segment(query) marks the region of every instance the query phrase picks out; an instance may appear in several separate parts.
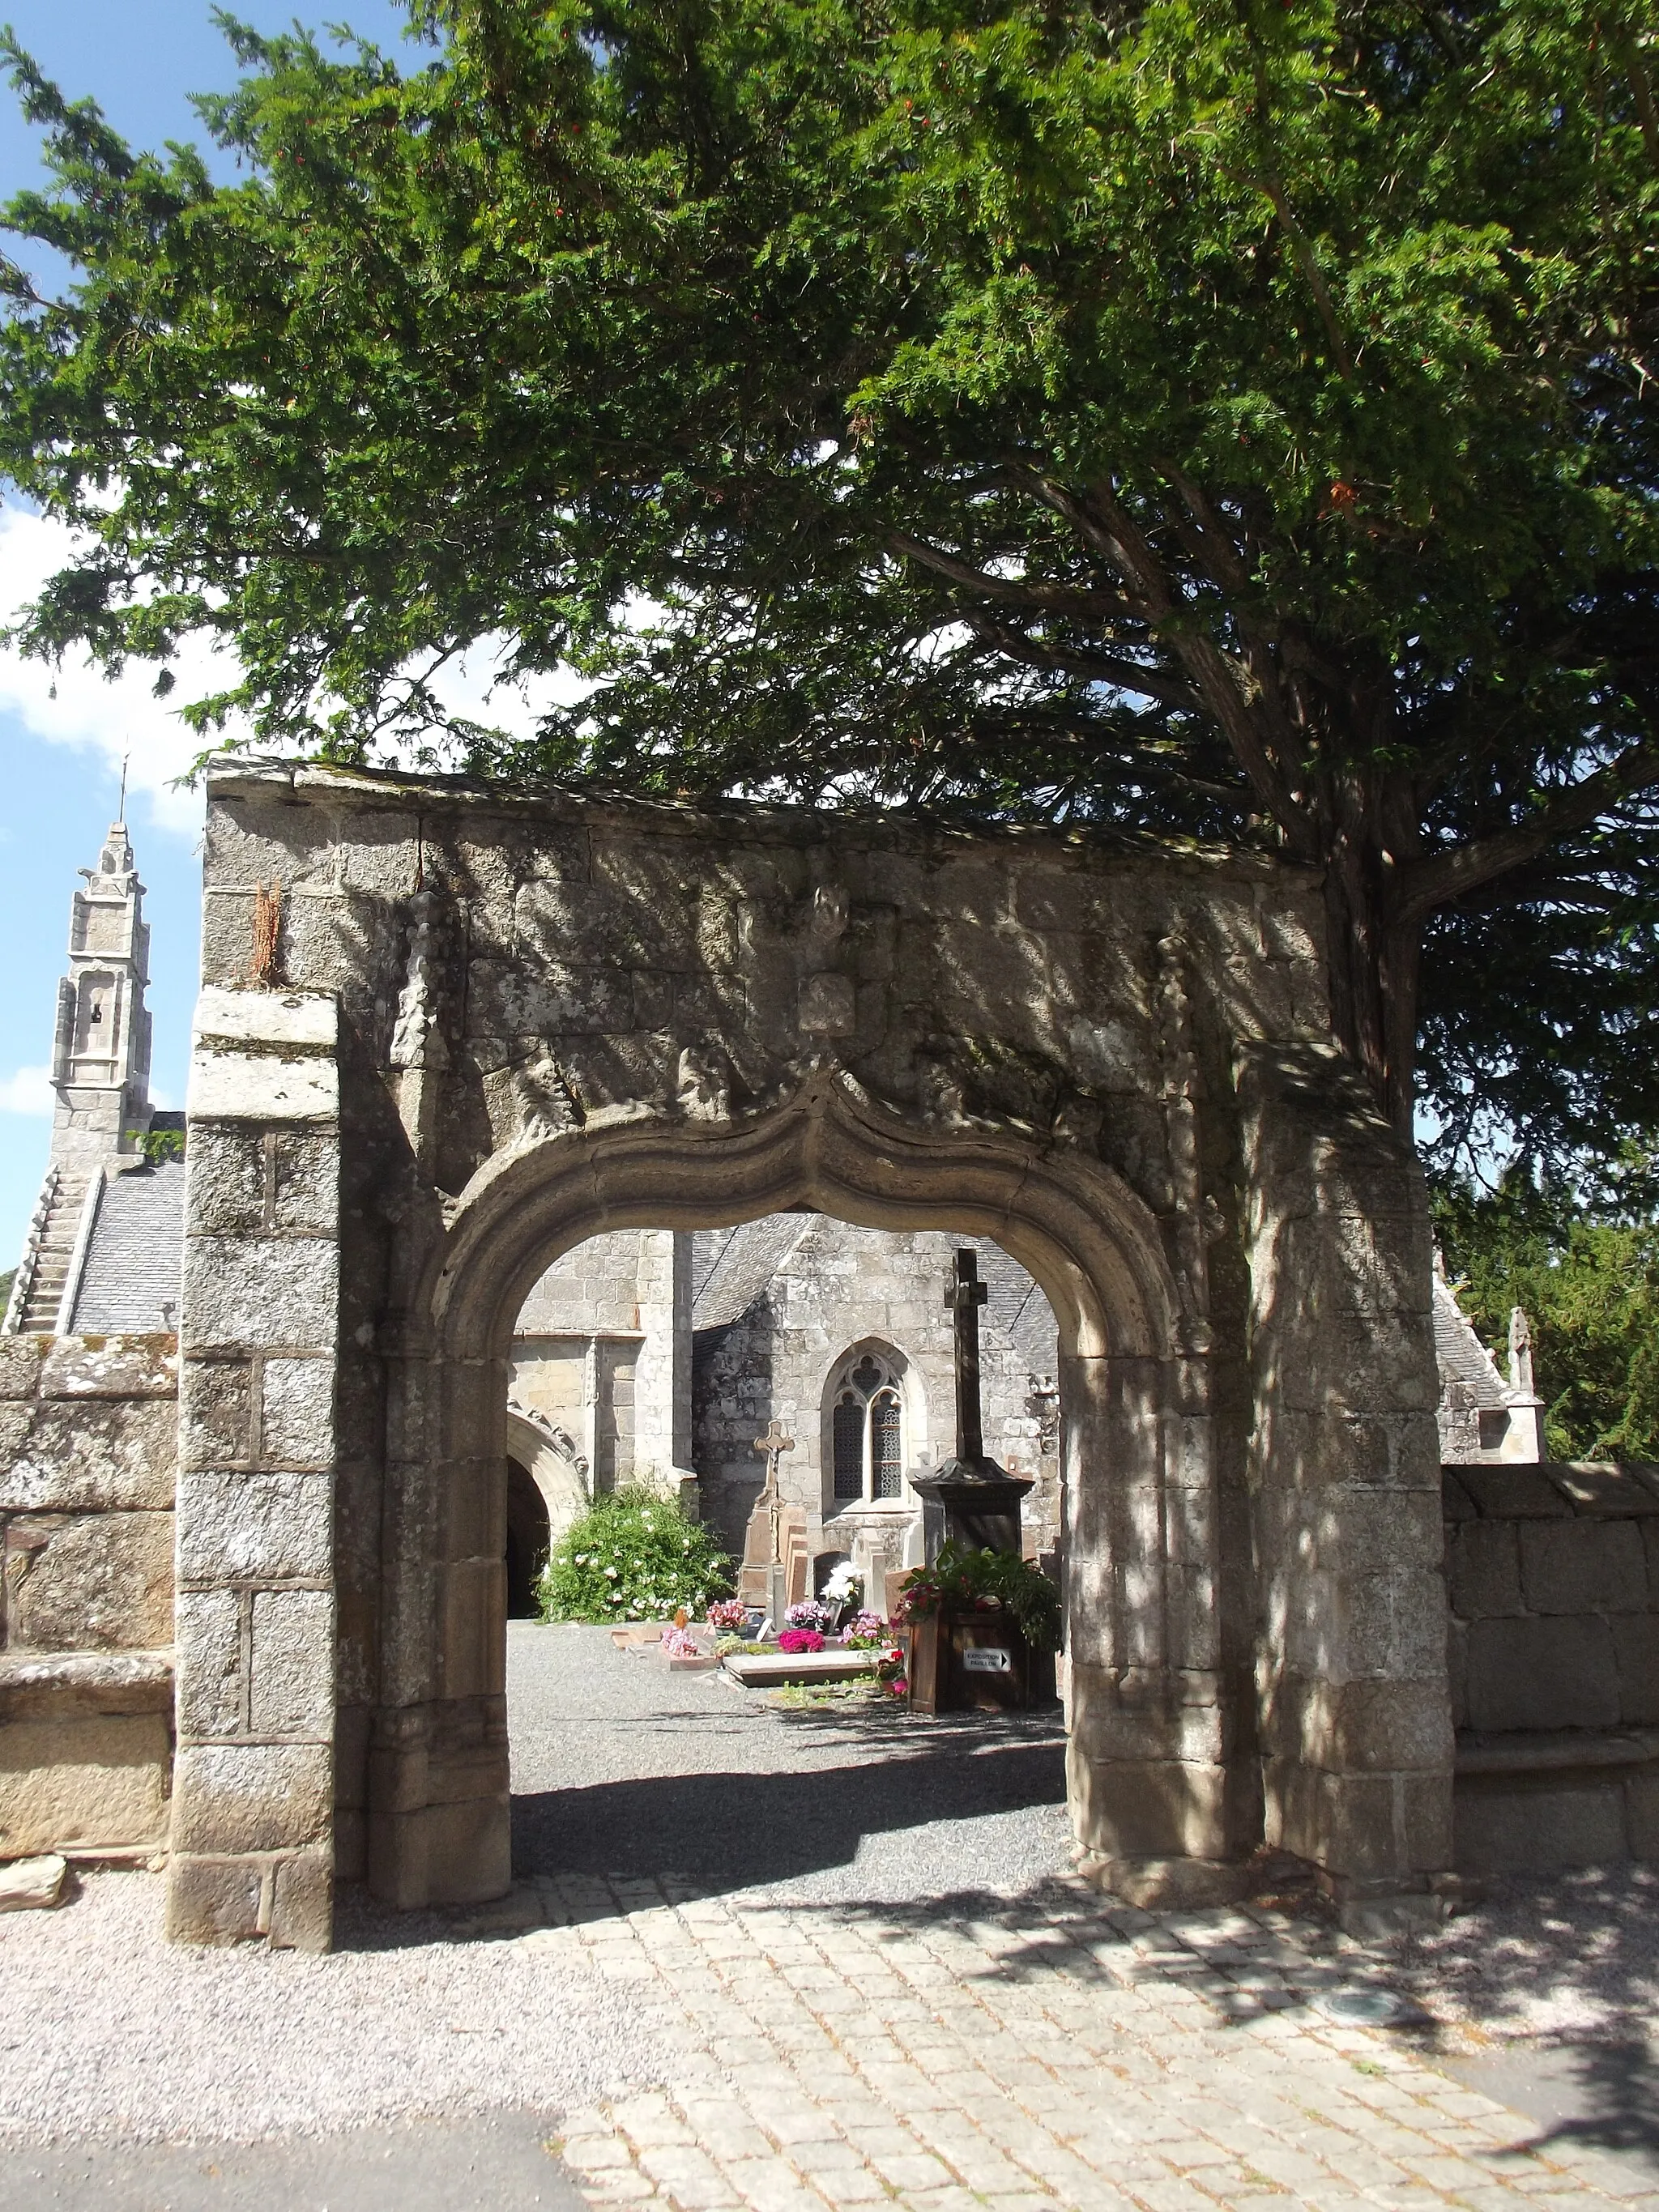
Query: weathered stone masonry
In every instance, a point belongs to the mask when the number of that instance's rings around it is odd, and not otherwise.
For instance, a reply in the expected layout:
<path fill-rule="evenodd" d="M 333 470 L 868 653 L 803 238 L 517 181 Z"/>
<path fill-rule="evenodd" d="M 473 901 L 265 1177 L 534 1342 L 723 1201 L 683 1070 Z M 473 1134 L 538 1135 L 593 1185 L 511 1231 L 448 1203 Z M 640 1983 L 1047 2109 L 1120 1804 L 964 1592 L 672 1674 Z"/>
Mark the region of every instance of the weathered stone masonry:
<path fill-rule="evenodd" d="M 333 1865 L 337 1650 L 333 1409 L 340 1310 L 337 1004 L 331 994 L 208 989 L 198 1005 L 190 1094 L 186 1243 L 183 1279 L 177 1619 L 178 1735 L 169 1909 L 172 1930 L 197 1939 L 264 1932 L 275 1942 L 319 1948 L 329 1941 Z"/>
<path fill-rule="evenodd" d="M 408 1905 L 496 1894 L 509 1880 L 502 1631 L 506 1402 L 513 1321 L 529 1287 L 562 1251 L 604 1230 L 712 1227 L 801 1206 L 870 1225 L 993 1236 L 1037 1279 L 1060 1329 L 1074 1818 L 1082 1842 L 1104 1859 L 1234 1863 L 1266 1834 L 1319 1862 L 1340 1894 L 1421 1893 L 1450 1863 L 1450 1780 L 1425 1202 L 1416 1164 L 1379 1124 L 1329 1045 L 1318 884 L 1303 872 L 1213 854 L 738 806 L 705 811 L 275 766 L 221 770 L 210 787 L 203 1014 L 191 1107 L 179 1531 L 179 1743 L 172 1924 L 181 1936 L 326 1941 L 331 1873 Z M 281 884 L 284 993 L 248 988 L 255 892 Z"/>
<path fill-rule="evenodd" d="M 0 1858 L 52 1849 L 99 1858 L 148 1853 L 167 1844 L 173 1700 L 173 1562 L 177 1361 L 172 1336 L 57 1338 L 0 1334 Z"/>

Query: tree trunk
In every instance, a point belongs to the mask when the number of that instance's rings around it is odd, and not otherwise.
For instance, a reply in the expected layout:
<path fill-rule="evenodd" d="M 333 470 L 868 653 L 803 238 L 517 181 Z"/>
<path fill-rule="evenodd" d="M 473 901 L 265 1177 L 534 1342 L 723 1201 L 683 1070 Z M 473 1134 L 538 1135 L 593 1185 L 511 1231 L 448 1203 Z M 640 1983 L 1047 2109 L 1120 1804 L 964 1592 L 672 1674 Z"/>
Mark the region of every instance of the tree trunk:
<path fill-rule="evenodd" d="M 1380 1110 L 1408 1142 L 1413 1134 L 1415 1048 L 1421 950 L 1421 924 L 1398 915 L 1400 866 L 1417 844 L 1416 822 L 1401 820 L 1394 842 L 1383 834 L 1388 817 L 1400 817 L 1399 793 L 1345 778 L 1329 787 L 1322 809 L 1328 831 L 1325 863 L 1325 892 L 1334 1033 L 1364 1076 Z"/>

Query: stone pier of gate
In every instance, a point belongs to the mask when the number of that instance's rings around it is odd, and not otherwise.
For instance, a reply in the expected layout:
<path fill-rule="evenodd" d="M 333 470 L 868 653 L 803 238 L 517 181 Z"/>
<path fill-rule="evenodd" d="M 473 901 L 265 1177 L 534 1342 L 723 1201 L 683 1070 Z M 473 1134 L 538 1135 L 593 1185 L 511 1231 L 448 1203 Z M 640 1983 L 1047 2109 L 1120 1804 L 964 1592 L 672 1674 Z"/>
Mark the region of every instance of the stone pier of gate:
<path fill-rule="evenodd" d="M 1320 883 L 1304 870 L 1197 848 L 736 805 L 700 810 L 288 764 L 241 764 L 214 773 L 206 839 L 204 965 L 191 1085 L 177 1516 L 177 1753 L 169 1924 L 182 1939 L 328 1943 L 335 1882 L 362 1880 L 399 1905 L 489 1899 L 510 1881 L 504 1658 L 507 1364 L 519 1304 L 554 1258 L 600 1230 L 713 1226 L 801 1206 L 860 1224 L 989 1236 L 1030 1268 L 1056 1313 L 1061 1349 L 1070 1806 L 1079 1845 L 1127 1879 L 1217 1895 L 1264 1841 L 1313 1862 L 1339 1900 L 1427 1899 L 1451 1863 L 1451 1763 L 1428 1212 L 1420 1174 L 1331 1044 Z"/>

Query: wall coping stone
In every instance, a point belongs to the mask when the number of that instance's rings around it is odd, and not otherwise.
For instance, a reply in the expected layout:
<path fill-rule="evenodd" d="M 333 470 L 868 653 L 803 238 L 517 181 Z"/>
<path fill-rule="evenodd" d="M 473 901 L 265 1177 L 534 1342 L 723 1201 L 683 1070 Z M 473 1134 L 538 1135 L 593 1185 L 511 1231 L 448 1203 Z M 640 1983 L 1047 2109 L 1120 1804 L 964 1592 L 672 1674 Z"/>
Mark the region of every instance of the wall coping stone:
<path fill-rule="evenodd" d="M 136 1713 L 171 1711 L 173 1689 L 173 1652 L 169 1649 L 117 1652 L 0 1653 L 0 1720 L 69 1718 L 78 1713 Z"/>
<path fill-rule="evenodd" d="M 548 783 L 508 787 L 461 775 L 424 775 L 240 756 L 205 775 L 209 799 L 285 797 L 340 809 L 418 813 L 431 807 L 536 820 L 702 838 L 724 835 L 752 845 L 810 845 L 827 841 L 908 854 L 993 843 L 1021 847 L 1063 867 L 1084 861 L 1164 861 L 1178 869 L 1242 880 L 1294 878 L 1309 886 L 1319 884 L 1322 870 L 1188 838 L 1157 838 L 1103 830 L 1060 830 L 1048 825 L 975 822 L 907 813 L 904 817 L 708 798 L 690 803 Z"/>
<path fill-rule="evenodd" d="M 1452 1462 L 1442 1467 L 1444 1519 L 1464 1522 L 1472 1518 L 1505 1520 L 1582 1517 L 1595 1519 L 1644 1517 L 1659 1515 L 1659 1464 L 1632 1462 L 1551 1462 L 1504 1466 Z"/>

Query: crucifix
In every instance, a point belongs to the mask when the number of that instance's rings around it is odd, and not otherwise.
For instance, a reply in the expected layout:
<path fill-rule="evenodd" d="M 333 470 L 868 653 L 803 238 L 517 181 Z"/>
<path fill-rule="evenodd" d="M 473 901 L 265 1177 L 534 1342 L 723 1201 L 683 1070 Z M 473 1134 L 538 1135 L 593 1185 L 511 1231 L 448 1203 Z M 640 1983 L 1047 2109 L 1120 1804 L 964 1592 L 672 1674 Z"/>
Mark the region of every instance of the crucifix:
<path fill-rule="evenodd" d="M 775 1627 L 782 1626 L 787 1606 L 785 1563 L 781 1556 L 781 1528 L 782 1504 L 779 1486 L 779 1468 L 782 1453 L 794 1449 L 795 1440 L 786 1434 L 781 1423 L 775 1416 L 763 1434 L 753 1440 L 753 1449 L 766 1455 L 766 1475 L 763 1489 L 750 1522 L 751 1530 L 764 1509 L 768 1524 L 767 1559 L 764 1564 L 769 1605 Z M 750 1565 L 745 1546 L 745 1565 Z"/>
<path fill-rule="evenodd" d="M 978 1309 L 988 1302 L 988 1287 L 978 1280 L 976 1254 L 967 1248 L 956 1253 L 951 1282 L 946 1291 L 945 1303 L 954 1313 L 954 1364 L 957 1413 L 957 1459 L 972 1467 L 984 1458 L 981 1415 Z"/>

